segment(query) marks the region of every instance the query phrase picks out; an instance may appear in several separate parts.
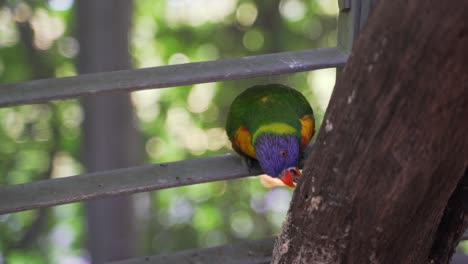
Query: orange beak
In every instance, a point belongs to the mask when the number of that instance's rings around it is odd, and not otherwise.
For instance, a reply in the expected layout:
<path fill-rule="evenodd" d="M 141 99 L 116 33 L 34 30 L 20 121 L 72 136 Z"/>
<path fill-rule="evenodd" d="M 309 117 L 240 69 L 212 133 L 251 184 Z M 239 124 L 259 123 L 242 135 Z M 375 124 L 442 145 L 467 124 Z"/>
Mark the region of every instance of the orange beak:
<path fill-rule="evenodd" d="M 286 185 L 294 188 L 296 183 L 301 175 L 299 168 L 295 167 L 291 167 L 286 169 L 280 174 L 279 179 Z"/>

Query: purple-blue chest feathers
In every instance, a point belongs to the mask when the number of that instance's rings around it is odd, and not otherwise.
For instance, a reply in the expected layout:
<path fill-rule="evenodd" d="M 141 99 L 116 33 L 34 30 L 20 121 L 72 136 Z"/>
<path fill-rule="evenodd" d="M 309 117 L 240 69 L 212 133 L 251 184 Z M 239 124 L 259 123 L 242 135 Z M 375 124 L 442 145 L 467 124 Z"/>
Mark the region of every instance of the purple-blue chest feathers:
<path fill-rule="evenodd" d="M 284 169 L 291 167 L 298 167 L 300 148 L 300 141 L 295 135 L 279 134 L 280 135 L 267 133 L 265 134 L 259 135 L 255 142 L 255 151 L 261 166 L 267 174 L 273 177 L 278 177 Z"/>

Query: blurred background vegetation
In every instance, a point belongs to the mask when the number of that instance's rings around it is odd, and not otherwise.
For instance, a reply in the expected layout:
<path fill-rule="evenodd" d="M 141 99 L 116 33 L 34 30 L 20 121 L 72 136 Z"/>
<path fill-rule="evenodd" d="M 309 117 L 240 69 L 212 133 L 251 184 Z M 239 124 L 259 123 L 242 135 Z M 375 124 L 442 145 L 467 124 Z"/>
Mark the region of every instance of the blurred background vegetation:
<path fill-rule="evenodd" d="M 336 46 L 337 0 L 164 0 L 146 1 L 140 0 L 133 3 L 130 37 L 130 51 L 133 67 L 138 68 L 311 48 Z M 284 187 L 267 188 L 257 177 L 229 181 L 217 182 L 133 195 L 137 237 L 137 255 L 148 255 L 192 248 L 219 245 L 241 239 L 257 239 L 272 236 L 278 233 L 288 207 L 292 190 Z M 137 126 L 141 140 L 142 163 L 159 163 L 220 154 L 232 151 L 224 130 L 226 112 L 232 99 L 244 89 L 253 84 L 279 82 L 294 87 L 303 92 L 314 108 L 319 126 L 335 81 L 335 69 L 328 69 L 296 74 L 192 85 L 168 89 L 145 90 L 131 93 L 131 101 L 137 117 Z M 82 160 L 83 123 L 84 113 L 80 100 L 66 100 L 33 105 L 0 108 L 0 185 L 13 184 L 74 175 L 86 172 Z M 76 3 L 72 0 L 26 1 L 0 1 L 0 83 L 77 75 L 77 57 L 81 51 L 76 31 Z M 0 263 L 90 263 L 90 258 L 86 243 L 94 235 L 87 232 L 86 215 L 82 202 L 44 209 L 34 210 L 0 216 Z"/>

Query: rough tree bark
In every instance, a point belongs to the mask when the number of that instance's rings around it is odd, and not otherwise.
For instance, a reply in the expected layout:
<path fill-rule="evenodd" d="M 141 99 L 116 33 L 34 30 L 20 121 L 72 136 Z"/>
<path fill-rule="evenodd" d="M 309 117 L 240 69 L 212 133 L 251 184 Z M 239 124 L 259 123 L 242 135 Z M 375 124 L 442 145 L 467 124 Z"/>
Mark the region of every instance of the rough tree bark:
<path fill-rule="evenodd" d="M 83 143 L 83 158 L 87 171 L 92 172 L 136 165 L 138 161 L 139 146 L 135 120 L 130 99 L 128 94 L 116 94 L 112 95 L 87 97 L 83 99 L 85 118 L 83 126 L 84 130 Z M 79 0 L 77 4 L 78 35 L 80 44 L 79 69 L 80 73 L 85 73 L 126 69 L 131 68 L 128 34 L 131 25 L 132 1 L 126 0 Z M 109 261 L 123 259 L 135 256 L 137 245 L 133 205 L 131 197 L 116 197 L 114 198 L 92 201 L 87 203 L 88 237 L 88 247 L 93 263 L 103 263 Z"/>
<path fill-rule="evenodd" d="M 295 190 L 288 215 L 274 249 L 273 263 L 449 263 L 453 250 L 468 222 L 466 203 L 468 180 L 465 173 L 468 163 L 468 36 L 468 1 L 450 1 L 420 0 L 410 1 L 381 1 L 354 47 L 353 54 L 335 88 L 319 135 L 305 166 L 303 179 Z"/>

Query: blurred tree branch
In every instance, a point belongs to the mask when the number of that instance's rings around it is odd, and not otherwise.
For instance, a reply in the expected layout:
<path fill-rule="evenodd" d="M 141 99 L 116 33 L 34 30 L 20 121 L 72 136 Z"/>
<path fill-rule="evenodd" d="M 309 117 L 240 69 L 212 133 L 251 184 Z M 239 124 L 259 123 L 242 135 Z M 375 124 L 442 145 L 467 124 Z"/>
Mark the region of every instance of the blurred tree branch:
<path fill-rule="evenodd" d="M 54 76 L 54 69 L 53 65 L 44 62 L 43 58 L 34 46 L 34 32 L 29 21 L 15 23 L 20 36 L 20 42 L 24 48 L 26 53 L 24 57 L 27 61 L 26 65 L 30 65 L 30 71 L 32 79 L 50 78 Z M 10 246 L 7 251 L 18 249 L 32 248 L 37 240 L 44 230 L 49 210 L 48 208 L 42 208 L 37 210 L 37 214 L 35 218 L 23 232 L 21 237 L 17 241 L 17 242 Z M 52 115 L 51 122 L 51 134 L 48 154 L 49 160 L 46 170 L 40 174 L 37 180 L 49 179 L 53 169 L 53 159 L 57 151 L 58 145 L 57 141 L 60 139 L 58 110 L 56 108 L 52 103 L 47 103 L 51 110 Z"/>

